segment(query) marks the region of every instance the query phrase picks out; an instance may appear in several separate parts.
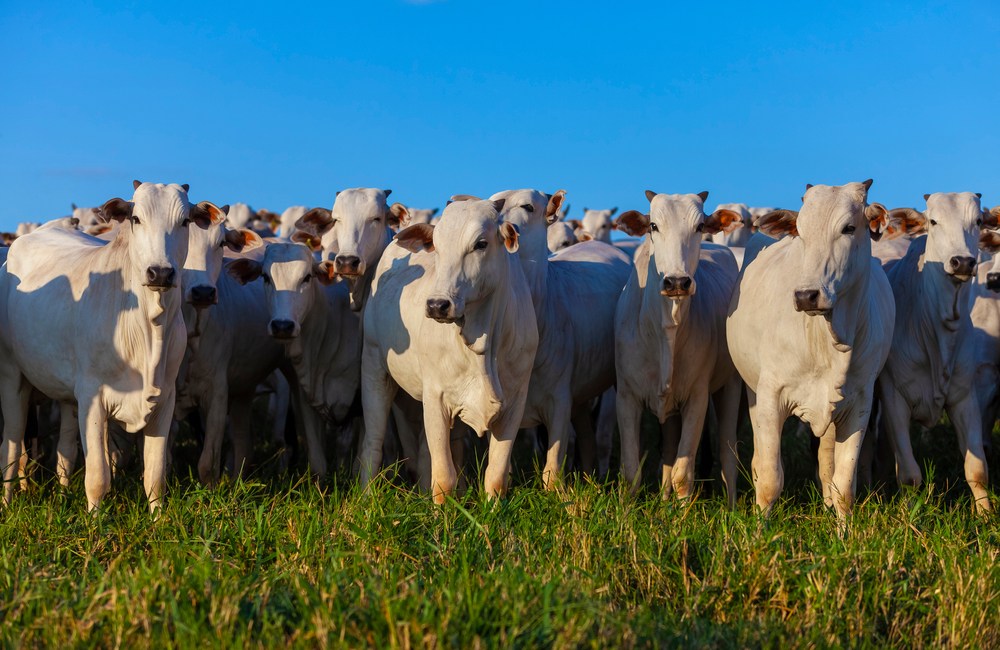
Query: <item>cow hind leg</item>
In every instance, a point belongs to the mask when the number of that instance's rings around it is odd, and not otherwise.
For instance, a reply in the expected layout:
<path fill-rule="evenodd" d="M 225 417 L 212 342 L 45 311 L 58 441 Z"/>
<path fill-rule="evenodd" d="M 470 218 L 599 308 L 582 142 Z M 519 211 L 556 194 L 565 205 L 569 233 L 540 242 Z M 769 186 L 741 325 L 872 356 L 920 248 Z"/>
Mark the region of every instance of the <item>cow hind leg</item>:
<path fill-rule="evenodd" d="M 251 417 L 252 395 L 248 395 L 230 401 L 227 409 L 229 413 L 230 437 L 233 447 L 233 477 L 243 477 L 248 472 L 253 453 L 253 438 L 251 428 Z"/>
<path fill-rule="evenodd" d="M 660 425 L 661 441 L 661 497 L 665 500 L 670 497 L 674 489 L 673 480 L 673 471 L 677 459 L 681 433 L 681 419 L 679 415 L 675 414 L 668 417 L 666 421 Z"/>
<path fill-rule="evenodd" d="M 736 507 L 738 472 L 737 439 L 737 432 L 740 404 L 743 393 L 741 379 L 735 375 L 715 396 L 713 401 L 717 408 L 719 425 L 719 452 L 722 478 L 726 491 L 728 504 L 731 509 Z"/>
<path fill-rule="evenodd" d="M 61 486 L 67 487 L 75 467 L 79 451 L 78 432 L 78 425 L 72 402 L 59 402 L 60 418 L 59 439 L 57 447 L 57 462 L 56 473 Z"/>
<path fill-rule="evenodd" d="M 642 405 L 630 392 L 618 390 L 616 407 L 620 441 L 621 467 L 624 480 L 633 494 L 637 493 L 641 484 L 640 461 L 640 448 L 639 431 L 642 413 Z"/>
<path fill-rule="evenodd" d="M 966 480 L 973 494 L 976 512 L 987 512 L 992 510 L 988 490 L 988 472 L 982 438 L 981 416 L 973 394 L 966 393 L 958 403 L 948 408 L 948 414 L 954 425 L 961 453 L 964 459 L 964 469 Z"/>
<path fill-rule="evenodd" d="M 3 497 L 4 504 L 10 505 L 13 495 L 14 484 L 20 465 L 20 459 L 24 451 L 23 447 L 24 431 L 28 414 L 30 389 L 26 384 L 22 385 L 19 376 L 0 385 L 0 404 L 2 408 L 4 423 L 3 439 L 0 445 L 0 465 L 2 465 L 4 486 Z"/>
<path fill-rule="evenodd" d="M 558 483 L 564 468 L 567 445 L 569 440 L 571 401 L 569 394 L 553 395 L 553 402 L 548 419 L 545 423 L 548 434 L 548 448 L 546 456 L 546 462 L 543 472 L 543 482 L 546 489 L 553 490 Z"/>
<path fill-rule="evenodd" d="M 199 458 L 198 465 L 199 480 L 206 486 L 214 486 L 218 481 L 220 476 L 222 457 L 222 451 L 225 429 L 227 405 L 225 391 L 219 391 L 214 395 L 209 397 L 205 421 L 205 432 L 202 452 Z"/>
<path fill-rule="evenodd" d="M 691 396 L 682 409 L 681 426 L 681 434 L 671 480 L 679 498 L 688 499 L 694 495 L 695 481 L 696 456 L 699 448 L 706 418 L 709 398 L 706 386 Z"/>
<path fill-rule="evenodd" d="M 910 410 L 903 397 L 891 386 L 879 384 L 879 399 L 882 415 L 882 422 L 893 449 L 896 465 L 896 471 L 898 482 L 901 487 L 919 487 L 922 482 L 921 472 L 913 454 L 909 431 L 910 419 Z"/>
<path fill-rule="evenodd" d="M 600 398 L 595 436 L 596 440 L 597 468 L 597 478 L 603 481 L 608 477 L 613 442 L 614 430 L 616 423 L 616 392 L 614 386 L 603 393 Z"/>
<path fill-rule="evenodd" d="M 591 417 L 591 411 L 586 403 L 576 406 L 573 410 L 571 418 L 572 427 L 576 435 L 577 451 L 580 463 L 579 468 L 584 474 L 593 475 L 597 467 L 597 448 L 596 437 Z"/>

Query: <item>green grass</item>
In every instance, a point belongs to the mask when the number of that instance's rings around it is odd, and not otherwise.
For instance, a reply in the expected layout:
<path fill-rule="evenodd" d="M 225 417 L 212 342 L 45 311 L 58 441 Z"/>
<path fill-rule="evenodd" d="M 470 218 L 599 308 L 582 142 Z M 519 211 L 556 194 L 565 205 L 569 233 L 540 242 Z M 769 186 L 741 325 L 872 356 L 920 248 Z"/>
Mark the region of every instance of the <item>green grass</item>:
<path fill-rule="evenodd" d="M 995 647 L 1000 645 L 1000 530 L 995 519 L 974 516 L 965 486 L 952 484 L 949 465 L 923 490 L 907 499 L 863 498 L 843 536 L 811 484 L 807 442 L 786 435 L 789 489 L 769 521 L 753 514 L 751 492 L 743 492 L 738 510 L 730 513 L 709 489 L 691 505 L 660 501 L 654 490 L 630 499 L 615 482 L 601 486 L 582 479 L 557 492 L 542 492 L 528 472 L 521 472 L 508 499 L 487 504 L 477 490 L 437 508 L 425 497 L 383 479 L 366 492 L 338 480 L 321 490 L 308 480 L 267 476 L 266 466 L 253 478 L 207 490 L 197 486 L 182 463 L 160 519 L 150 520 L 137 477 L 118 478 L 99 517 L 87 515 L 81 475 L 65 494 L 43 479 L 0 514 L 0 646 L 203 647 L 283 646 L 410 647 L 555 647 L 938 646 Z M 921 453 L 934 453 L 940 436 L 930 436 Z"/>

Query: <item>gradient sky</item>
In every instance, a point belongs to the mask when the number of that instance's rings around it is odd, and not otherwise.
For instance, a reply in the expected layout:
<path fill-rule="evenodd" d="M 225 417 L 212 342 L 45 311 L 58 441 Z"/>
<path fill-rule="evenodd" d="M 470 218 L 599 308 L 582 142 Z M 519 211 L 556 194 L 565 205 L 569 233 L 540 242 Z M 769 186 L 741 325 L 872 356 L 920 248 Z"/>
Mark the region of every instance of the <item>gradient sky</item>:
<path fill-rule="evenodd" d="M 584 3 L 371 0 L 357 3 L 204 3 L 7 2 L 0 3 L 0 228 L 67 215 L 70 202 L 96 206 L 115 196 L 131 197 L 131 179 L 192 184 L 191 198 L 280 210 L 291 204 L 331 206 L 336 190 L 357 186 L 392 188 L 392 198 L 414 207 L 440 207 L 452 193 L 488 194 L 506 188 L 566 189 L 573 217 L 584 207 L 646 208 L 643 191 L 712 193 L 708 201 L 796 207 L 807 182 L 837 184 L 874 177 L 871 200 L 922 207 L 924 192 L 978 190 L 988 206 L 1000 201 L 1000 2 Z"/>

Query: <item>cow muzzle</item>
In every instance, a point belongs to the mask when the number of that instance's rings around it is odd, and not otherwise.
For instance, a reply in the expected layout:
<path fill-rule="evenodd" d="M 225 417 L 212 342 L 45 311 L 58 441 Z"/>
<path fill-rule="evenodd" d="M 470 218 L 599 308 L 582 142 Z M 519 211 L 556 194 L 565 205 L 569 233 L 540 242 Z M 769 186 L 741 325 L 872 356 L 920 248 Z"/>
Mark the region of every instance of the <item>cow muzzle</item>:
<path fill-rule="evenodd" d="M 174 287 L 176 278 L 176 272 L 173 267 L 151 266 L 146 269 L 146 279 L 145 286 L 156 291 L 164 291 Z"/>
<path fill-rule="evenodd" d="M 188 302 L 196 308 L 202 308 L 211 306 L 217 303 L 217 291 L 215 287 L 204 285 L 199 285 L 191 288 Z"/>
<path fill-rule="evenodd" d="M 359 257 L 355 255 L 337 255 L 334 259 L 334 270 L 337 275 L 356 276 L 361 275 L 362 271 L 361 266 L 361 261 Z"/>
<path fill-rule="evenodd" d="M 281 340 L 289 340 L 298 337 L 299 329 L 297 323 L 291 320 L 281 319 L 274 319 L 269 322 L 269 333 L 274 339 Z"/>
<path fill-rule="evenodd" d="M 794 306 L 796 311 L 800 312 L 804 312 L 811 316 L 828 314 L 832 307 L 829 301 L 819 289 L 801 289 L 794 292 Z"/>
<path fill-rule="evenodd" d="M 953 256 L 949 262 L 949 273 L 953 279 L 959 282 L 966 282 L 974 275 L 977 261 L 976 258 L 967 256 Z"/>
<path fill-rule="evenodd" d="M 1000 272 L 991 272 L 987 274 L 987 284 L 986 282 L 987 289 L 996 292 L 1000 292 Z"/>
<path fill-rule="evenodd" d="M 426 313 L 427 317 L 442 323 L 456 323 L 461 321 L 462 319 L 456 315 L 456 311 L 455 304 L 450 300 L 446 298 L 429 298 L 426 303 Z"/>
<path fill-rule="evenodd" d="M 690 296 L 692 292 L 693 284 L 692 278 L 688 276 L 666 276 L 662 282 L 661 295 L 673 298 L 682 298 Z"/>

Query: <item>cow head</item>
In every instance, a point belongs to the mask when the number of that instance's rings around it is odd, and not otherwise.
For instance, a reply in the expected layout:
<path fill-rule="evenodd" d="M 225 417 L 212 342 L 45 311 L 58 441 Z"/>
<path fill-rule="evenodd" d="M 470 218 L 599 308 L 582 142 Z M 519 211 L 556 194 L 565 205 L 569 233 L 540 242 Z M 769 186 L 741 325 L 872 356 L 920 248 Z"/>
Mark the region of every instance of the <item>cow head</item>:
<path fill-rule="evenodd" d="M 338 275 L 353 277 L 361 276 L 378 261 L 389 239 L 391 228 L 405 225 L 408 221 L 407 209 L 401 204 L 387 205 L 387 198 L 392 191 L 367 188 L 355 188 L 341 191 L 337 194 L 332 211 L 317 207 L 308 211 L 295 223 L 295 229 L 307 232 L 321 239 L 325 259 L 331 260 Z"/>
<path fill-rule="evenodd" d="M 101 226 L 107 222 L 100 209 L 96 207 L 86 208 L 81 208 L 73 205 L 73 217 L 77 219 L 77 229 L 87 232 L 96 227 Z"/>
<path fill-rule="evenodd" d="M 611 242 L 611 232 L 615 226 L 613 218 L 617 211 L 617 207 L 601 210 L 595 210 L 584 208 L 584 215 L 581 222 L 581 229 L 595 240 L 609 243 Z"/>
<path fill-rule="evenodd" d="M 217 283 L 223 265 L 225 248 L 239 254 L 263 246 L 263 241 L 259 235 L 247 228 L 231 229 L 223 223 L 213 223 L 207 229 L 189 228 L 189 245 L 187 258 L 182 273 L 183 278 L 182 285 L 184 289 L 186 302 L 199 309 L 216 304 L 218 300 Z M 226 212 L 229 206 L 222 206 L 221 211 Z"/>
<path fill-rule="evenodd" d="M 990 218 L 990 213 L 981 210 L 980 195 L 969 192 L 956 193 L 937 193 L 924 195 L 928 207 L 922 214 L 913 210 L 911 218 L 925 229 L 927 234 L 925 261 L 938 264 L 951 279 L 958 283 L 968 281 L 975 274 L 981 229 L 985 221 Z"/>
<path fill-rule="evenodd" d="M 872 239 L 879 239 L 885 234 L 891 237 L 902 234 L 897 222 L 892 221 L 887 210 L 879 204 L 867 204 L 867 194 L 872 181 L 868 180 L 862 183 L 849 183 L 842 186 L 808 185 L 800 211 L 777 210 L 758 218 L 756 224 L 762 233 L 775 237 L 789 236 L 798 237 L 803 248 L 801 276 L 791 297 L 795 310 L 811 315 L 828 315 L 836 303 L 838 294 L 846 292 L 869 273 Z"/>
<path fill-rule="evenodd" d="M 226 215 L 215 205 L 206 201 L 193 205 L 188 202 L 187 186 L 174 184 L 157 184 L 134 181 L 134 195 L 131 203 L 119 198 L 111 199 L 102 206 L 101 211 L 106 218 L 121 223 L 114 240 L 127 246 L 131 273 L 145 286 L 152 291 L 163 292 L 175 287 L 179 279 L 178 269 L 183 266 L 188 250 L 189 237 L 188 228 L 192 225 L 199 228 L 207 228 L 213 224 L 221 224 Z"/>
<path fill-rule="evenodd" d="M 577 243 L 578 241 L 573 222 L 559 221 L 548 226 L 547 233 L 547 244 L 548 248 L 551 253 L 556 253 Z"/>
<path fill-rule="evenodd" d="M 401 223 L 400 226 L 405 228 L 405 225 L 422 224 L 433 224 L 435 220 L 434 217 L 439 212 L 438 208 L 428 209 L 407 208 L 407 212 L 409 216 L 408 223 Z"/>
<path fill-rule="evenodd" d="M 519 234 L 519 249 L 521 259 L 540 260 L 548 257 L 548 227 L 559 220 L 559 216 L 565 200 L 565 190 L 559 190 L 550 195 L 536 190 L 509 190 L 496 193 L 490 197 L 490 201 L 505 200 L 500 219 L 517 227 Z M 452 201 L 469 200 L 479 200 L 465 195 L 452 196 Z"/>
<path fill-rule="evenodd" d="M 646 215 L 634 210 L 623 213 L 618 220 L 618 228 L 633 236 L 649 235 L 655 269 L 659 277 L 660 293 L 669 298 L 683 299 L 694 294 L 697 288 L 694 278 L 699 259 L 703 234 L 713 234 L 717 232 L 729 232 L 742 226 L 740 214 L 729 210 L 718 210 L 709 216 L 704 213 L 704 203 L 708 195 L 707 191 L 697 194 L 659 194 L 647 189 L 646 195 L 650 202 L 650 213 Z"/>
<path fill-rule="evenodd" d="M 507 275 L 508 254 L 518 250 L 518 230 L 514 225 L 499 221 L 499 214 L 504 205 L 504 199 L 493 201 L 466 201 L 451 203 L 445 209 L 437 225 L 420 224 L 409 227 L 398 234 L 396 240 L 399 245 L 412 252 L 423 251 L 433 252 L 436 256 L 434 283 L 425 304 L 426 316 L 442 323 L 456 323 L 465 328 L 467 312 L 492 294 Z"/>
<path fill-rule="evenodd" d="M 740 203 L 725 203 L 717 206 L 716 210 L 728 210 L 737 213 L 741 216 L 742 228 L 728 232 L 724 230 L 710 235 L 706 234 L 705 238 L 717 244 L 728 246 L 733 245 L 743 245 L 750 235 L 754 218 L 747 205 Z"/>
<path fill-rule="evenodd" d="M 278 341 L 286 342 L 296 339 L 300 333 L 302 323 L 312 308 L 318 295 L 311 283 L 329 284 L 335 281 L 332 262 L 326 261 L 317 262 L 310 248 L 299 243 L 269 243 L 262 261 L 243 258 L 232 261 L 227 266 L 227 271 L 240 282 L 244 284 L 259 279 L 263 279 L 270 318 L 268 326 L 269 334 Z"/>
<path fill-rule="evenodd" d="M 979 242 L 980 249 L 992 256 L 986 273 L 985 282 L 987 289 L 994 292 L 1000 292 L 1000 243 L 1000 232 L 997 228 L 1000 217 L 1000 205 L 991 210 L 983 209 L 985 217 L 984 225 L 981 231 Z"/>

